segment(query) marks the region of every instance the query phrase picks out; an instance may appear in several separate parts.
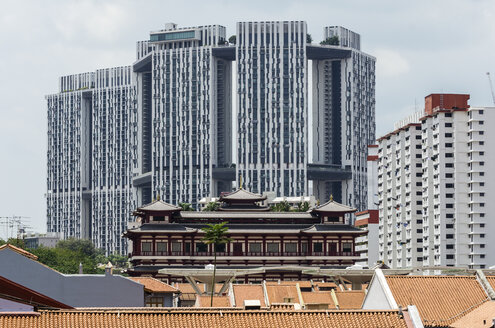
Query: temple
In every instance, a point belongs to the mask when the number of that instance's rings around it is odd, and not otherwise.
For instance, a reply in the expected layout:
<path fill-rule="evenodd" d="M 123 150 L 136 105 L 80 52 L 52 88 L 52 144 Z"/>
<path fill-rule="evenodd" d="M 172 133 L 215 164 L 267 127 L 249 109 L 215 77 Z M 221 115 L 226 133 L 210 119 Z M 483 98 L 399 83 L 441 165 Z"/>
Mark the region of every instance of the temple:
<path fill-rule="evenodd" d="M 247 282 L 282 279 L 308 279 L 307 270 L 345 268 L 354 264 L 360 258 L 355 249 L 355 239 L 364 232 L 346 222 L 346 215 L 357 210 L 335 202 L 332 198 L 326 203 L 304 212 L 275 212 L 263 203 L 266 197 L 240 189 L 234 192 L 220 197 L 220 204 L 216 210 L 199 212 L 182 210 L 182 208 L 157 200 L 134 211 L 137 220 L 129 224 L 124 236 L 129 239 L 129 256 L 132 267 L 128 271 L 131 276 L 152 276 L 171 283 L 185 281 L 183 275 L 174 273 L 177 269 L 188 270 L 203 270 L 205 266 L 213 263 L 213 245 L 207 245 L 202 240 L 204 233 L 201 229 L 208 224 L 227 222 L 229 236 L 233 241 L 224 245 L 217 245 L 217 269 L 241 270 L 247 274 L 243 279 Z"/>

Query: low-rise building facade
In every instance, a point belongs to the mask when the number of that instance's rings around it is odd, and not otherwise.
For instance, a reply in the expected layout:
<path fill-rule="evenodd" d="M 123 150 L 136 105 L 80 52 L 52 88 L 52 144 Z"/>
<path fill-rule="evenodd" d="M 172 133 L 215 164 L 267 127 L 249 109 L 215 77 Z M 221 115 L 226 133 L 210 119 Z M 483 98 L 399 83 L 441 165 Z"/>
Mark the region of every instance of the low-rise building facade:
<path fill-rule="evenodd" d="M 345 223 L 345 215 L 356 210 L 337 203 L 332 200 L 307 212 L 274 212 L 259 204 L 264 201 L 265 197 L 241 189 L 220 198 L 221 204 L 217 211 L 203 212 L 190 212 L 158 200 L 140 208 L 135 213 L 137 221 L 130 224 L 125 236 L 130 240 L 129 256 L 133 267 L 128 271 L 133 276 L 149 275 L 170 281 L 180 281 L 181 277 L 159 275 L 158 270 L 166 268 L 195 268 L 202 269 L 213 262 L 213 245 L 208 245 L 203 241 L 204 234 L 202 230 L 207 224 L 227 222 L 228 236 L 233 240 L 225 245 L 219 245 L 216 250 L 218 267 L 238 269 L 264 267 L 293 267 L 310 266 L 334 268 L 341 268 L 353 265 L 359 256 L 355 248 L 355 239 L 364 232 L 360 229 Z M 291 274 L 290 270 L 281 269 L 268 278 L 279 279 L 301 278 L 301 271 Z M 261 277 L 249 276 L 250 279 L 264 280 L 268 277 L 264 273 Z"/>

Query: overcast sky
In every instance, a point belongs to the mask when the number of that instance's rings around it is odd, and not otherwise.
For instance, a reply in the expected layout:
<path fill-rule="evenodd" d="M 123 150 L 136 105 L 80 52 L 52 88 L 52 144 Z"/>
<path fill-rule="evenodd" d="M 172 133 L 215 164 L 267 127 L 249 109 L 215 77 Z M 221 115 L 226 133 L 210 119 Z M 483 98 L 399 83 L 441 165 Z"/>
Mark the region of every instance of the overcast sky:
<path fill-rule="evenodd" d="M 101 68 L 131 64 L 135 59 L 135 41 L 149 38 L 149 31 L 160 29 L 167 22 L 174 22 L 182 26 L 217 24 L 227 26 L 227 36 L 235 34 L 235 22 L 240 21 L 283 20 L 305 20 L 315 42 L 321 41 L 324 26 L 341 25 L 361 34 L 361 49 L 377 58 L 376 103 L 377 137 L 393 129 L 393 123 L 423 106 L 424 98 L 428 93 L 471 93 L 471 106 L 493 106 L 486 71 L 495 72 L 495 0 L 361 1 L 288 1 L 259 0 L 241 1 L 204 0 L 200 1 L 70 1 L 42 1 L 2 0 L 0 20 L 0 217 L 15 215 L 30 217 L 29 222 L 35 231 L 45 231 L 46 217 L 46 110 L 45 95 L 57 92 L 58 76 L 90 71 Z M 5 228 L 0 225 L 0 237 L 5 237 Z"/>

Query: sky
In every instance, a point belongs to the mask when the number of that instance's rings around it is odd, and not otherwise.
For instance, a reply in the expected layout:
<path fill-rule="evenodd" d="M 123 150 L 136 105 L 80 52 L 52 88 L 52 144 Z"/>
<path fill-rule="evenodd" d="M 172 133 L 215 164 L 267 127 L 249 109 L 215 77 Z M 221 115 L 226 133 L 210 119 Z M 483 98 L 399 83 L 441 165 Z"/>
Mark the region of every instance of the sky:
<path fill-rule="evenodd" d="M 361 34 L 361 49 L 376 57 L 376 109 L 377 137 L 393 130 L 393 124 L 416 110 L 422 110 L 425 96 L 431 93 L 470 93 L 472 106 L 494 106 L 486 73 L 495 73 L 495 0 L 419 0 L 411 1 L 351 0 L 345 1 L 317 0 L 313 1 L 267 0 L 238 1 L 234 0 L 182 1 L 154 0 L 144 1 L 63 0 L 43 1 L 3 0 L 0 18 L 0 217 L 23 216 L 33 232 L 46 232 L 46 140 L 47 121 L 45 96 L 57 92 L 59 76 L 96 70 L 100 68 L 129 65 L 135 61 L 135 41 L 148 39 L 149 31 L 162 29 L 166 22 L 175 22 L 181 27 L 214 24 L 226 26 L 228 36 L 235 34 L 235 23 L 239 21 L 294 20 L 305 20 L 315 43 L 322 40 L 324 26 L 341 25 Z M 5 226 L 0 225 L 0 238 L 6 238 Z"/>

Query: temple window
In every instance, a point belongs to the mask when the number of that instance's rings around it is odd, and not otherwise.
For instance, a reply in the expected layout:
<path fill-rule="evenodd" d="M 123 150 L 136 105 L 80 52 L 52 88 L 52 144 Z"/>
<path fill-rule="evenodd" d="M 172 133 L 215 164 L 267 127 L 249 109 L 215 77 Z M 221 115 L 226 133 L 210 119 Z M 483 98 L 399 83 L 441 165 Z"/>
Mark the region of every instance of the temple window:
<path fill-rule="evenodd" d="M 285 246 L 285 252 L 290 253 L 296 253 L 297 251 L 297 243 L 286 243 Z"/>
<path fill-rule="evenodd" d="M 207 245 L 203 243 L 199 242 L 201 243 L 196 243 L 196 252 L 201 253 L 207 252 Z"/>
<path fill-rule="evenodd" d="M 249 246 L 249 252 L 254 253 L 261 253 L 261 243 L 250 243 Z"/>
<path fill-rule="evenodd" d="M 152 243 L 149 241 L 143 241 L 141 245 L 141 251 L 144 252 L 151 252 L 152 250 Z"/>
<path fill-rule="evenodd" d="M 317 242 L 313 243 L 313 251 L 317 253 L 319 253 L 323 252 L 323 243 L 321 242 Z"/>
<path fill-rule="evenodd" d="M 159 252 L 166 252 L 167 250 L 167 243 L 165 242 L 157 242 L 156 247 L 156 251 Z"/>
<path fill-rule="evenodd" d="M 267 252 L 270 253 L 275 253 L 279 252 L 279 243 L 267 243 Z"/>
<path fill-rule="evenodd" d="M 172 252 L 181 252 L 182 250 L 182 244 L 179 242 L 172 242 Z"/>

